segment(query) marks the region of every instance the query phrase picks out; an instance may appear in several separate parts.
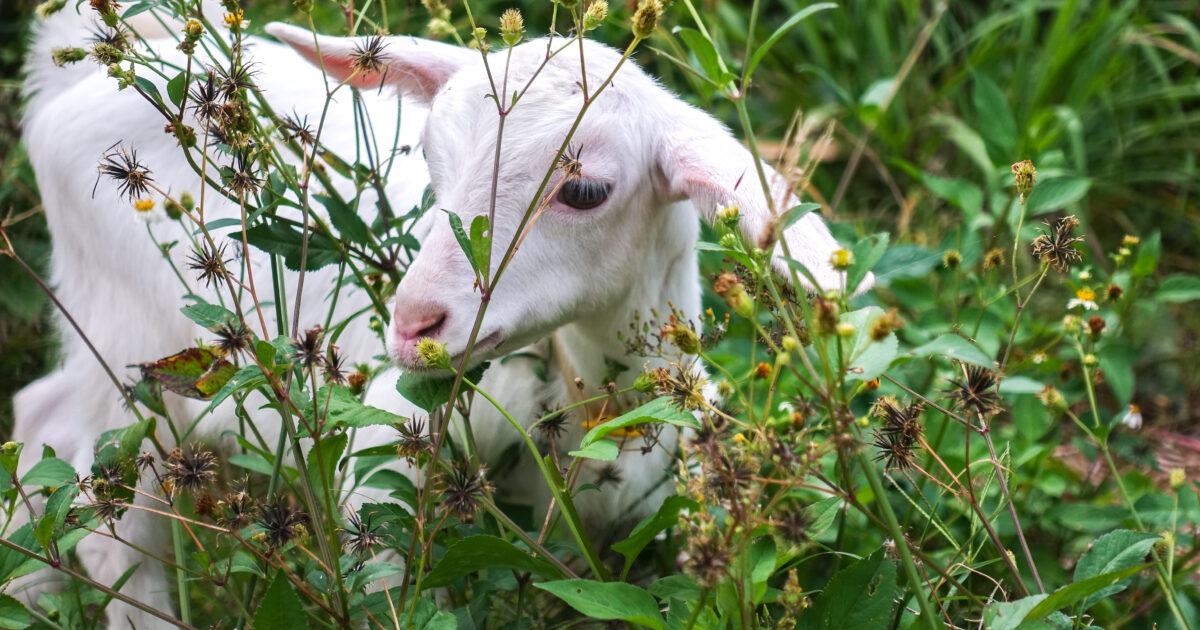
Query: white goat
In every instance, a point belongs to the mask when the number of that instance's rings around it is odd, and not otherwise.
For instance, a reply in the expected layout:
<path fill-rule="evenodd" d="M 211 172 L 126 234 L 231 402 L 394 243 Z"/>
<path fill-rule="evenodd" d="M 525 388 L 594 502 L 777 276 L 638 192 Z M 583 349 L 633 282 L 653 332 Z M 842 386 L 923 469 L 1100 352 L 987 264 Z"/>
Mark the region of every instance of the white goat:
<path fill-rule="evenodd" d="M 718 204 L 740 207 L 744 236 L 757 243 L 772 221 L 751 156 L 715 119 L 677 99 L 629 62 L 583 118 L 572 144 L 584 148 L 582 178 L 589 190 L 565 186 L 536 223 L 490 299 L 472 361 L 495 359 L 480 385 L 527 426 L 544 412 L 575 401 L 574 378 L 600 386 L 607 357 L 634 367 L 616 382 L 626 387 L 649 357 L 628 357 L 618 335 L 638 315 L 674 306 L 689 315 L 699 315 L 701 290 L 695 251 L 699 215 L 711 220 Z M 51 64 L 50 49 L 77 44 L 95 27 L 69 9 L 41 24 L 29 66 L 24 134 L 54 241 L 52 268 L 55 291 L 100 353 L 115 368 L 167 356 L 211 334 L 181 317 L 178 281 L 127 205 L 106 181 L 92 194 L 96 160 L 116 141 L 134 147 L 160 186 L 175 192 L 200 190 L 200 182 L 156 112 L 132 90 L 118 92 L 114 81 L 87 63 L 63 69 Z M 458 213 L 466 224 L 489 211 L 498 117 L 479 52 L 408 37 L 387 38 L 384 73 L 353 74 L 351 60 L 362 39 L 318 37 L 321 63 L 331 79 L 359 86 L 379 139 L 393 137 L 397 102 L 374 91 L 383 82 L 404 95 L 399 142 L 424 149 L 396 159 L 386 192 L 394 208 L 416 205 L 429 177 L 439 205 Z M 44 443 L 82 472 L 90 469 L 96 437 L 133 421 L 107 377 L 75 331 L 65 327 L 62 366 L 17 394 L 15 439 L 26 444 L 25 469 Z M 507 244 L 582 104 L 580 49 L 572 45 L 548 62 L 505 123 L 495 204 L 494 243 Z M 442 341 L 455 361 L 462 355 L 480 299 L 473 274 L 442 213 L 430 212 L 421 226 L 423 246 L 398 287 L 386 348 L 402 369 L 416 367 L 415 340 L 426 336 Z M 257 86 L 276 111 L 318 117 L 325 100 L 326 79 L 304 59 L 319 61 L 312 33 L 276 23 L 266 30 L 297 50 L 252 37 L 245 52 L 257 65 Z M 579 496 L 581 515 L 591 524 L 638 518 L 655 509 L 673 485 L 664 483 L 676 438 L 664 431 L 662 448 L 624 453 L 615 461 L 621 483 Z M 792 254 L 812 270 L 821 286 L 836 287 L 840 280 L 827 261 L 837 245 L 820 219 L 810 214 L 785 232 Z M 91 578 L 110 584 L 139 559 L 135 551 L 95 534 L 79 543 L 78 555 Z M 495 409 L 477 403 L 471 424 L 482 460 L 493 466 L 519 438 Z M 337 153 L 353 155 L 355 139 L 350 94 L 342 92 L 329 111 L 321 140 Z M 147 560 L 121 591 L 160 609 L 172 610 L 163 566 Z M 336 274 L 330 268 L 308 273 L 301 326 L 322 322 Z M 544 39 L 514 48 L 507 86 L 523 86 L 547 57 Z M 337 341 L 346 356 L 362 361 L 380 352 L 379 342 L 359 317 Z M 120 523 L 121 535 L 146 547 L 162 547 L 164 526 L 132 510 Z M 394 389 L 395 368 L 373 383 L 367 402 L 407 417 L 419 412 Z M 589 86 L 599 85 L 621 59 L 618 51 L 588 41 L 583 48 Z M 164 623 L 118 601 L 108 609 L 112 627 L 160 627 Z M 237 424 L 226 404 L 198 424 L 201 436 L 212 440 Z M 203 402 L 169 396 L 170 416 L 182 424 L 202 413 Z M 344 290 L 336 312 L 344 317 L 370 305 L 362 291 Z M 206 220 L 240 216 L 236 205 L 209 195 Z M 168 62 L 185 63 L 171 38 L 151 39 L 150 48 Z M 393 441 L 391 428 L 360 430 L 356 448 Z M 270 279 L 269 256 L 255 249 L 244 253 L 257 278 Z M 154 227 L 159 241 L 186 240 L 183 228 L 173 222 Z M 768 168 L 780 209 L 795 205 L 787 186 Z M 501 491 L 529 493 L 529 482 L 518 476 L 500 481 Z M 577 444 L 582 431 L 577 420 L 559 444 Z M 182 270 L 186 252 L 176 247 L 170 255 Z M 356 505 L 372 495 L 358 491 L 345 499 Z M 287 273 L 288 295 L 295 296 L 296 273 Z M 492 53 L 492 68 L 504 68 L 504 54 Z M 536 375 L 538 362 L 552 366 L 544 380 Z M 584 210 L 581 195 L 601 202 Z"/>

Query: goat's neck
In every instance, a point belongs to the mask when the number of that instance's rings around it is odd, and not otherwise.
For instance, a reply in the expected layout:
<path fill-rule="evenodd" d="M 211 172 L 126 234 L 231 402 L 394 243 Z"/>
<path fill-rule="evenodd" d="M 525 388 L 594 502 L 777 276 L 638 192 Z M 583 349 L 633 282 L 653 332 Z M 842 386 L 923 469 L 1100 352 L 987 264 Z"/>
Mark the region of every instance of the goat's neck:
<path fill-rule="evenodd" d="M 643 271 L 630 286 L 624 297 L 561 328 L 554 334 L 553 343 L 560 345 L 557 352 L 570 362 L 570 366 L 559 366 L 565 377 L 572 373 L 582 379 L 590 391 L 602 384 L 607 371 L 606 358 L 629 368 L 616 378 L 617 387 L 627 387 L 634 381 L 647 361 L 653 368 L 666 363 L 660 358 L 627 353 L 625 340 L 643 331 L 630 325 L 636 321 L 666 320 L 672 305 L 689 319 L 698 322 L 700 317 L 701 297 L 695 246 L 698 234 L 698 220 L 689 202 L 662 205 L 654 211 L 656 223 L 644 251 Z M 564 377 L 564 385 L 573 388 L 570 379 Z M 656 329 L 644 334 L 657 335 Z"/>

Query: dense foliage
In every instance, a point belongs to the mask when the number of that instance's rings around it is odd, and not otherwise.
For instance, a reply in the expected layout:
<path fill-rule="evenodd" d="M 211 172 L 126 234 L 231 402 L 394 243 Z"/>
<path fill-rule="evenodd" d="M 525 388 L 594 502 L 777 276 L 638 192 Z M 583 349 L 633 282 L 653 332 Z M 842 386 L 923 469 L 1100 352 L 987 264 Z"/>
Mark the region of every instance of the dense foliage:
<path fill-rule="evenodd" d="M 1199 628 L 1197 456 L 1191 423 L 1200 405 L 1194 344 L 1200 286 L 1195 196 L 1200 52 L 1195 3 L 1109 2 L 934 3 L 677 1 L 660 14 L 655 0 L 618 6 L 547 0 L 521 7 L 528 32 L 584 33 L 625 50 L 675 89 L 728 121 L 755 152 L 783 164 L 806 203 L 780 210 L 780 229 L 809 212 L 824 212 L 844 246 L 833 258 L 848 288 L 872 271 L 877 287 L 865 295 L 795 292 L 807 270 L 796 263 L 780 278 L 758 247 L 737 235 L 738 208 L 724 208 L 701 244 L 708 311 L 650 315 L 631 330 L 631 344 L 660 351 L 676 367 L 643 374 L 635 387 L 597 396 L 640 394 L 646 404 L 592 429 L 574 455 L 611 461 L 625 437 L 687 429 L 692 437 L 679 453 L 675 495 L 617 543 L 597 545 L 572 517 L 572 463 L 537 459 L 561 509 L 551 518 L 495 503 L 486 473 L 442 440 L 444 411 L 488 397 L 427 343 L 426 357 L 453 378 L 401 383 L 429 415 L 413 423 L 360 402 L 374 367 L 341 365 L 322 331 L 260 339 L 246 323 L 257 306 L 232 289 L 224 304 L 195 304 L 180 314 L 212 330 L 219 343 L 160 358 L 124 391 L 138 417 L 102 442 L 92 475 L 83 477 L 40 445 L 5 444 L 0 460 L 7 515 L 44 494 L 33 523 L 3 532 L 0 581 L 52 564 L 69 569 L 72 546 L 119 520 L 137 488 L 149 488 L 173 534 L 174 550 L 146 550 L 172 565 L 180 608 L 160 613 L 186 627 L 562 627 L 590 618 L 653 628 Z M 403 270 L 381 264 L 380 252 L 408 242 L 407 228 L 434 200 L 392 219 L 354 220 L 354 199 L 322 199 L 330 218 L 299 226 L 276 219 L 274 210 L 308 194 L 277 153 L 265 152 L 209 181 L 211 192 L 242 202 L 249 244 L 291 263 L 344 265 L 344 278 L 384 304 Z M 48 252 L 30 169 L 16 143 L 17 77 L 3 84 L 1 141 L 0 384 L 7 396 L 53 360 L 47 301 L 35 278 Z M 313 24 L 326 33 L 383 29 L 500 48 L 523 36 L 503 3 L 304 3 L 243 6 L 250 33 L 272 18 Z M 248 430 L 228 454 L 187 447 L 155 453 L 151 432 L 166 431 L 163 390 L 238 405 L 255 391 L 274 403 L 260 421 L 290 423 L 313 443 L 259 444 Z M 113 588 L 75 573 L 70 587 L 30 606 L 0 595 L 0 627 L 89 628 L 99 625 Z M 222 163 L 297 130 L 234 81 L 222 104 L 248 115 L 223 119 Z M 206 77 L 181 71 L 163 92 L 138 76 L 161 71 L 130 37 L 113 78 L 171 113 L 197 104 Z M 193 276 L 221 283 L 231 273 L 195 202 L 133 184 L 195 232 Z M 347 512 L 336 501 L 344 472 L 392 491 L 394 500 Z M 320 152 L 320 136 L 299 142 L 300 155 L 367 184 L 381 175 L 372 165 Z M 197 17 L 192 2 L 91 3 L 113 21 L 147 9 Z M 366 452 L 346 448 L 354 427 L 396 423 L 396 444 Z M 487 226 L 468 225 L 459 240 L 487 283 Z M 225 0 L 234 41 L 216 40 L 203 25 L 177 35 L 228 50 L 243 33 L 236 0 Z M 429 473 L 419 485 L 397 474 L 368 474 L 384 458 L 408 458 Z M 116 150 L 100 173 L 129 182 L 137 160 Z M 524 441 L 543 445 L 562 410 L 549 410 Z M 224 482 L 218 467 L 250 475 L 242 484 Z M 21 478 L 15 474 L 18 458 L 41 460 Z M 15 68 L 16 43 L 0 61 Z"/>

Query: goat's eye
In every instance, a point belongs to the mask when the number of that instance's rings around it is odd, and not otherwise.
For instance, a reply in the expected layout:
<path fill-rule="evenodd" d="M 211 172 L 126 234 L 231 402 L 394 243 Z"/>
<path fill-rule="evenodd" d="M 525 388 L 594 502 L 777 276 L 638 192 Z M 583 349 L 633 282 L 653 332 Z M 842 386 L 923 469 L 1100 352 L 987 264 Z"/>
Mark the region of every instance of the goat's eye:
<path fill-rule="evenodd" d="M 577 210 L 589 210 L 601 205 L 608 197 L 611 186 L 607 183 L 593 180 L 578 178 L 570 178 L 563 184 L 557 196 L 559 201 Z"/>

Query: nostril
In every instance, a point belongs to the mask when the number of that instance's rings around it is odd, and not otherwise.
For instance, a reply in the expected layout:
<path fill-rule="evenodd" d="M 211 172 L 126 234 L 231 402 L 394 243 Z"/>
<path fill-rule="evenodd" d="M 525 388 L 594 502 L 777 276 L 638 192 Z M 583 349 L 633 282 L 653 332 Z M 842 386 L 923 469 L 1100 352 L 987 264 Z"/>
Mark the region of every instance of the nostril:
<path fill-rule="evenodd" d="M 418 339 L 427 337 L 432 338 L 436 338 L 443 328 L 446 318 L 444 313 L 438 315 L 426 326 L 418 331 L 416 336 Z"/>
<path fill-rule="evenodd" d="M 431 309 L 423 313 L 410 311 L 402 316 L 398 313 L 395 322 L 395 330 L 403 342 L 413 341 L 425 337 L 431 337 L 436 338 L 445 325 L 447 315 L 445 311 L 440 309 Z"/>

